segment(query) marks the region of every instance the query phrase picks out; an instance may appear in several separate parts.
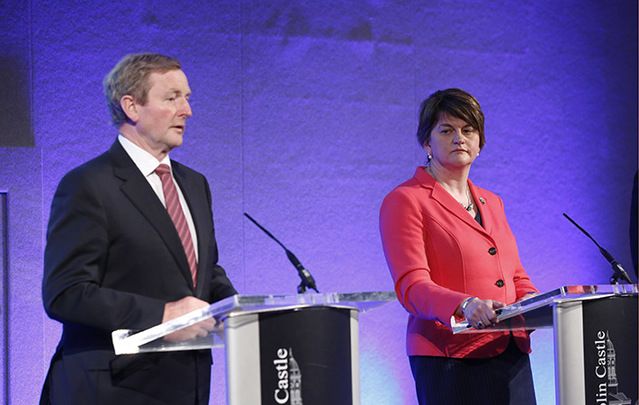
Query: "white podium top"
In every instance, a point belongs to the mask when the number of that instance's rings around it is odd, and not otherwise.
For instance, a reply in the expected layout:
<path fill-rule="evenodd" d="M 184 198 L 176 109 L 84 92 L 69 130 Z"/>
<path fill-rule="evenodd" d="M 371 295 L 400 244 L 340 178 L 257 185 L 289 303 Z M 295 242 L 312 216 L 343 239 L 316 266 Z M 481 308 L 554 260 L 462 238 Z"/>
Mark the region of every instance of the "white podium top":
<path fill-rule="evenodd" d="M 548 328 L 553 327 L 552 310 L 554 305 L 562 302 L 592 300 L 618 295 L 638 295 L 638 284 L 615 284 L 613 285 L 587 285 L 563 286 L 545 293 L 539 294 L 497 310 L 497 324 L 480 330 L 471 327 L 466 320 L 458 322 L 453 315 L 451 322 L 454 334 L 463 333 L 483 333 L 500 330 L 522 329 L 526 330 Z"/>
<path fill-rule="evenodd" d="M 260 295 L 252 296 L 238 295 L 232 296 L 201 309 L 196 310 L 164 323 L 152 327 L 143 331 L 125 330 L 117 330 L 112 332 L 112 339 L 116 355 L 149 352 L 185 350 L 197 350 L 223 346 L 223 328 L 212 332 L 208 336 L 180 342 L 170 342 L 162 338 L 172 333 L 188 327 L 207 319 L 214 318 L 221 324 L 226 318 L 243 314 L 298 309 L 316 306 L 328 306 L 338 308 L 349 308 L 364 312 L 396 299 L 395 292 L 378 292 L 328 293 L 313 293 L 286 295 Z"/>

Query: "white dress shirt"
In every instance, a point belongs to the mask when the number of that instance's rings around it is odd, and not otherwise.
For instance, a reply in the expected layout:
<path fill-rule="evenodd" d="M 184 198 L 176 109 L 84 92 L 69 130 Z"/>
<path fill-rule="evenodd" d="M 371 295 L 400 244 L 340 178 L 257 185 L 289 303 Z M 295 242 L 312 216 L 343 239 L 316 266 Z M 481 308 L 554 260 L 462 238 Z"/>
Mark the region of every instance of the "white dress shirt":
<path fill-rule="evenodd" d="M 161 179 L 155 172 L 156 168 L 161 164 L 165 164 L 171 167 L 170 159 L 168 155 L 160 162 L 151 154 L 129 140 L 119 133 L 118 140 L 124 149 L 140 171 L 144 176 L 163 205 L 166 207 L 165 199 L 163 192 Z M 176 182 L 171 168 L 171 177 L 177 190 L 180 203 L 186 219 L 193 243 L 196 259 L 199 260 L 197 237 L 193 220 L 187 203 L 177 182 Z"/>

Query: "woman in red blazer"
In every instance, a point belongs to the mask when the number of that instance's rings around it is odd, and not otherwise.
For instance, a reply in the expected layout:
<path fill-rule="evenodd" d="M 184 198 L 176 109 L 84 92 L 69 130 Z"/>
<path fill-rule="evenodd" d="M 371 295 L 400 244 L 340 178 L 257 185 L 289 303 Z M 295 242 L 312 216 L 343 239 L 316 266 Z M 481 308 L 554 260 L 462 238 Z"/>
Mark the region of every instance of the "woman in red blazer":
<path fill-rule="evenodd" d="M 535 404 L 535 397 L 528 355 L 530 347 L 528 334 L 524 331 L 510 331 L 453 335 L 451 329 L 451 317 L 465 318 L 476 328 L 482 329 L 496 321 L 495 310 L 537 292 L 521 264 L 515 240 L 506 219 L 502 200 L 496 195 L 473 184 L 468 178 L 471 165 L 485 144 L 484 117 L 479 104 L 473 96 L 459 89 L 447 89 L 433 94 L 421 104 L 418 140 L 427 154 L 428 166 L 417 168 L 414 177 L 400 185 L 387 195 L 381 207 L 380 226 L 385 255 L 393 278 L 398 299 L 408 312 L 407 346 L 420 404 Z"/>

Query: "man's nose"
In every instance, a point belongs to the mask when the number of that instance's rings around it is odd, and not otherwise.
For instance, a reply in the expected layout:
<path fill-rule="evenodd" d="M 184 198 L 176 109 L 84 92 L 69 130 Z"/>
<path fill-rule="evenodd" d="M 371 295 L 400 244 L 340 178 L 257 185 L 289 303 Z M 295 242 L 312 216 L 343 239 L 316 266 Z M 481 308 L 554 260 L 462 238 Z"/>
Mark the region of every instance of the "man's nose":
<path fill-rule="evenodd" d="M 179 108 L 178 113 L 180 115 L 186 116 L 187 118 L 192 116 L 192 110 L 189 102 L 188 99 L 184 99 Z"/>

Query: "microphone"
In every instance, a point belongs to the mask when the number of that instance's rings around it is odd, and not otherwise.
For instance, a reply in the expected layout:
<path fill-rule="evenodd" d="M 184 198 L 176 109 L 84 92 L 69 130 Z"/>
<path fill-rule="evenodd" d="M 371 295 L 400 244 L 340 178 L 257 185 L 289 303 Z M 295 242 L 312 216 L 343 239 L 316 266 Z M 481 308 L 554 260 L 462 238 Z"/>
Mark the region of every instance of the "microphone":
<path fill-rule="evenodd" d="M 592 240 L 606 260 L 611 264 L 613 272 L 613 276 L 609 279 L 612 284 L 618 284 L 619 279 L 626 281 L 632 285 L 632 281 L 629 276 L 625 269 L 615 260 L 609 252 L 600 245 L 597 242 L 589 233 L 580 226 L 571 218 L 565 213 L 563 213 L 564 218 L 565 217 L 582 232 L 591 240 Z"/>
<path fill-rule="evenodd" d="M 308 270 L 303 266 L 299 260 L 291 251 L 286 248 L 284 244 L 280 241 L 246 212 L 244 212 L 244 215 L 268 236 L 283 248 L 289 260 L 295 267 L 301 280 L 300 284 L 297 288 L 298 293 L 302 294 L 306 292 L 307 288 L 310 288 L 319 293 L 314 279 Z"/>

